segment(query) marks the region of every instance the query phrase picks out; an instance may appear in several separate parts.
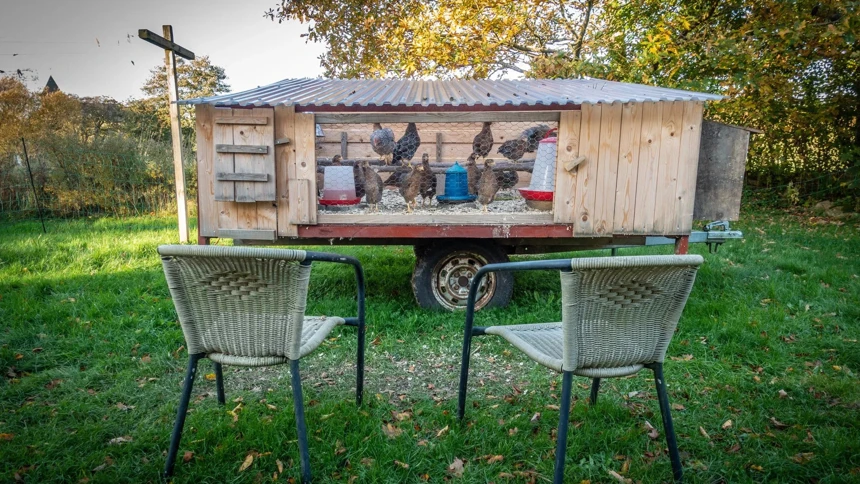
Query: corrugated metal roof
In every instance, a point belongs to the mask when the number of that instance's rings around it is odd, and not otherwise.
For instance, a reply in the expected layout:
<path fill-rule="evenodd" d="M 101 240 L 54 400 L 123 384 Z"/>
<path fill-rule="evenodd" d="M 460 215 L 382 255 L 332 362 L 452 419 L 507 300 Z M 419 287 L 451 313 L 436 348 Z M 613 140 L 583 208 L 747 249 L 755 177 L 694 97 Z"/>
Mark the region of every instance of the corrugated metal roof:
<path fill-rule="evenodd" d="M 515 110 L 540 107 L 621 102 L 666 101 L 709 101 L 723 99 L 720 95 L 593 79 L 565 79 L 481 80 L 405 80 L 383 79 L 350 80 L 338 79 L 306 79 L 288 79 L 250 90 L 217 96 L 179 101 L 183 104 L 210 104 L 218 106 L 272 106 L 283 105 L 307 108 L 343 108 L 348 111 L 358 111 L 370 107 L 418 107 L 429 108 L 455 107 L 466 108 L 509 107 Z"/>

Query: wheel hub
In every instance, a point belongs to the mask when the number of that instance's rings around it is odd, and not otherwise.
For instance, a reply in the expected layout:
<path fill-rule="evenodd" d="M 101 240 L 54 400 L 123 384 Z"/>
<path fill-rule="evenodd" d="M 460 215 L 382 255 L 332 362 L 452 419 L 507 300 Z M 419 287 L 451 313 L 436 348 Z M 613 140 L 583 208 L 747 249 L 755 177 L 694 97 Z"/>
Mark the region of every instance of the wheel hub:
<path fill-rule="evenodd" d="M 455 253 L 444 259 L 438 264 L 433 272 L 433 280 L 432 289 L 435 297 L 440 304 L 449 309 L 465 308 L 471 283 L 479 269 L 487 263 L 483 258 L 473 254 L 463 253 L 459 254 Z M 495 278 L 494 274 L 489 274 L 482 279 L 478 287 L 476 301 L 476 308 L 480 308 L 487 304 L 493 293 Z"/>

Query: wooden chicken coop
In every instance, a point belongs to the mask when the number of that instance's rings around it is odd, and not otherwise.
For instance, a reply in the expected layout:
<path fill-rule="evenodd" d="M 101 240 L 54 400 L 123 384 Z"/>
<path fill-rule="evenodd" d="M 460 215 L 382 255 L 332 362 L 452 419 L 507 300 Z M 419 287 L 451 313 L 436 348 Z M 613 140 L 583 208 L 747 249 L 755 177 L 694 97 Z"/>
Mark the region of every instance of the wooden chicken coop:
<path fill-rule="evenodd" d="M 199 244 L 217 236 L 248 244 L 309 245 L 319 244 L 414 245 L 417 258 L 413 284 L 419 304 L 454 308 L 463 305 L 471 277 L 482 264 L 507 260 L 507 254 L 643 245 L 668 240 L 684 251 L 693 226 L 698 173 L 725 174 L 719 167 L 699 170 L 700 159 L 743 167 L 746 145 L 722 162 L 700 156 L 703 102 L 722 99 L 710 94 L 598 80 L 450 80 L 446 81 L 295 79 L 237 93 L 185 101 L 197 108 Z M 539 142 L 552 142 L 551 202 L 531 203 L 522 196 L 533 182 L 542 150 Z M 701 179 L 697 184 L 724 207 L 704 206 L 708 213 L 737 214 L 740 181 L 715 185 L 729 195 L 714 194 L 715 184 Z M 482 304 L 505 304 L 510 297 L 512 278 L 498 274 L 483 287 Z M 466 203 L 441 203 L 455 196 L 446 192 L 460 167 L 476 178 Z M 335 172 L 354 190 L 342 203 L 326 199 L 336 184 Z M 433 193 L 417 188 L 411 204 L 408 185 L 413 173 L 433 182 Z M 381 132 L 394 144 L 395 154 L 381 154 L 376 143 Z M 718 137 L 714 143 L 739 143 L 738 136 Z M 381 192 L 373 183 L 382 180 Z"/>

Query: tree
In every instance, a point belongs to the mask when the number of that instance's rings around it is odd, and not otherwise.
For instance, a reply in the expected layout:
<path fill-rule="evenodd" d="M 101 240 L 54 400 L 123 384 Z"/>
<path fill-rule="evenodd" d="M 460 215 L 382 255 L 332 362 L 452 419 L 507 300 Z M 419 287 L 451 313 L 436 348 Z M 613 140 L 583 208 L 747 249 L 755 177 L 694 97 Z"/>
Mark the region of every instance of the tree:
<path fill-rule="evenodd" d="M 265 13 L 267 17 L 280 22 L 293 19 L 310 24 L 306 35 L 309 41 L 326 43 L 330 50 L 320 58 L 326 76 L 349 78 L 376 77 L 440 77 L 485 78 L 501 74 L 505 71 L 527 72 L 536 58 L 571 49 L 579 56 L 589 31 L 592 11 L 596 8 L 594 0 L 525 0 L 517 2 L 460 0 L 441 0 L 430 2 L 415 0 L 386 0 L 379 2 L 363 0 L 281 0 L 280 6 Z"/>
<path fill-rule="evenodd" d="M 170 139 L 170 121 L 169 117 L 166 66 L 161 65 L 152 69 L 142 89 L 147 98 L 128 102 L 130 129 L 135 134 L 157 139 Z M 226 81 L 227 77 L 224 68 L 212 64 L 207 56 L 200 56 L 189 62 L 177 57 L 178 94 L 180 99 L 210 96 L 228 92 L 230 88 Z M 186 137 L 194 139 L 194 120 L 192 108 L 182 106 L 180 110 L 180 119 L 183 132 Z"/>

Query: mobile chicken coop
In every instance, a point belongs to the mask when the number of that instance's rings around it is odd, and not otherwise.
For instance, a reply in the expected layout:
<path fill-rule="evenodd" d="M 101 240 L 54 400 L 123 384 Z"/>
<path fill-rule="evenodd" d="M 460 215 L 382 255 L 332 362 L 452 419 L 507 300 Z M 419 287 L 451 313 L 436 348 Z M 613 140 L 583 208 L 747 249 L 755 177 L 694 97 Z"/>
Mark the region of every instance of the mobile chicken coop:
<path fill-rule="evenodd" d="M 693 220 L 736 220 L 749 132 L 702 120 L 704 102 L 721 98 L 710 94 L 598 80 L 365 80 L 297 79 L 287 80 L 243 92 L 184 101 L 197 107 L 199 244 L 217 236 L 248 244 L 296 244 L 413 245 L 417 257 L 412 286 L 421 306 L 453 308 L 464 305 L 471 277 L 483 264 L 506 261 L 509 254 L 675 243 L 677 252 L 685 252 L 688 241 L 718 241 L 740 235 L 731 231 L 693 232 Z M 497 274 L 485 280 L 478 305 L 507 304 L 514 284 L 510 274 Z M 700 144 L 709 144 L 708 153 L 700 152 Z"/>

